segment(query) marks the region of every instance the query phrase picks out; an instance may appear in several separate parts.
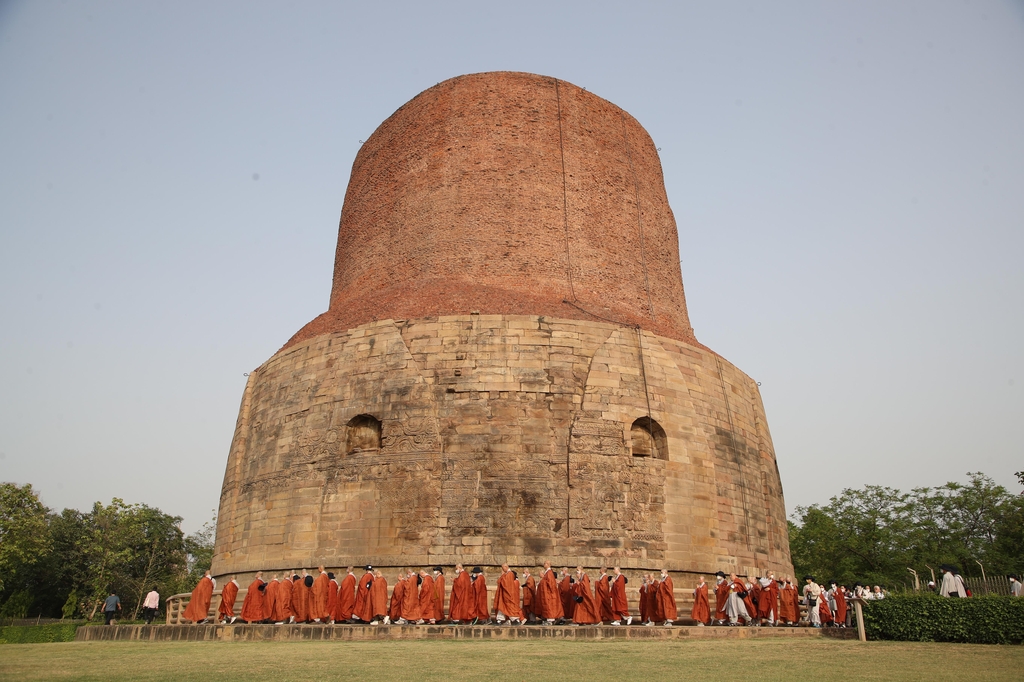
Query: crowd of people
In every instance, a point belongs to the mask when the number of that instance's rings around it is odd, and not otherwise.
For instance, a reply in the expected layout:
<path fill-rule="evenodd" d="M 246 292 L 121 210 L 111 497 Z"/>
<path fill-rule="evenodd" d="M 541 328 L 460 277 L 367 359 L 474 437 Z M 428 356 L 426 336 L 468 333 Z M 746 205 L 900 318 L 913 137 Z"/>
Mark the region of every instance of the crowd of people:
<path fill-rule="evenodd" d="M 315 576 L 304 570 L 273 575 L 268 582 L 259 571 L 246 591 L 239 615 L 234 612 L 240 586 L 234 578 L 224 586 L 215 622 L 345 624 L 471 624 L 524 625 L 529 624 L 618 625 L 674 626 L 680 618 L 673 582 L 667 570 L 642 576 L 636 615 L 631 614 L 626 587 L 628 580 L 619 567 L 601 569 L 593 581 L 583 567 L 561 569 L 560 576 L 548 561 L 536 577 L 527 568 L 521 576 L 507 565 L 501 567 L 492 598 L 488 596 L 487 575 L 480 566 L 467 571 L 461 564 L 455 566 L 449 598 L 446 594 L 446 576 L 442 567 L 400 570 L 389 595 L 388 583 L 382 571 L 367 565 L 358 579 L 351 566 L 340 580 L 321 566 Z M 801 621 L 801 604 L 805 604 L 810 625 L 846 627 L 848 623 L 847 599 L 854 592 L 833 582 L 826 589 L 807 576 L 801 591 L 786 577 L 778 580 L 773 573 L 751 579 L 719 571 L 712 586 L 700 577 L 694 588 L 690 619 L 700 626 L 795 626 Z M 216 581 L 207 573 L 194 590 L 182 618 L 195 623 L 206 623 Z M 857 596 L 880 599 L 884 596 L 876 586 L 877 597 L 857 585 Z"/>

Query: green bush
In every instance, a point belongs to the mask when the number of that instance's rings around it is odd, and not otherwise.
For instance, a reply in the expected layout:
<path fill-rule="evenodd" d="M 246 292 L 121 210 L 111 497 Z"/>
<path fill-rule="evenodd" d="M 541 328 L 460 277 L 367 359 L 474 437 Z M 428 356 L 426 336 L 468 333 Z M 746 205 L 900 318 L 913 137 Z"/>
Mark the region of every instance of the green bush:
<path fill-rule="evenodd" d="M 865 627 L 869 639 L 973 643 L 986 644 L 1024 644 L 1024 599 L 1004 596 L 983 596 L 968 598 L 947 598 L 930 594 L 926 595 L 892 595 L 883 600 L 866 602 L 864 606 Z"/>
<path fill-rule="evenodd" d="M 10 626 L 0 627 L 0 644 L 66 642 L 73 641 L 79 624 L 75 623 L 32 626 Z"/>

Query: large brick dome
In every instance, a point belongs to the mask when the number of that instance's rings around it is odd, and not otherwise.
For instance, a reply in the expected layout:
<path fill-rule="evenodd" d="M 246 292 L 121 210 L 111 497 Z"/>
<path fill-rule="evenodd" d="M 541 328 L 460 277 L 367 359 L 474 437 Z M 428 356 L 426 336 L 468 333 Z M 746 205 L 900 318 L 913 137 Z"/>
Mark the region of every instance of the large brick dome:
<path fill-rule="evenodd" d="M 471 313 L 544 315 L 575 319 L 607 318 L 644 327 L 665 336 L 695 342 L 687 314 L 680 270 L 676 225 L 667 201 L 658 153 L 649 135 L 633 117 L 613 104 L 567 82 L 531 74 L 502 72 L 468 75 L 448 80 L 418 95 L 388 118 L 363 145 L 355 160 L 341 218 L 330 309 L 299 332 L 291 343 L 375 320 Z"/>
<path fill-rule="evenodd" d="M 791 572 L 784 498 L 757 382 L 694 340 L 683 295 L 676 227 L 667 202 L 656 148 L 643 128 L 623 110 L 577 87 L 546 77 L 514 72 L 456 77 L 418 95 L 384 122 L 357 154 L 342 211 L 330 307 L 248 377 L 219 502 L 214 575 L 370 563 L 386 567 L 465 564 L 535 566 L 547 558 L 560 565 L 621 565 L 628 573 L 665 567 L 674 572 Z"/>

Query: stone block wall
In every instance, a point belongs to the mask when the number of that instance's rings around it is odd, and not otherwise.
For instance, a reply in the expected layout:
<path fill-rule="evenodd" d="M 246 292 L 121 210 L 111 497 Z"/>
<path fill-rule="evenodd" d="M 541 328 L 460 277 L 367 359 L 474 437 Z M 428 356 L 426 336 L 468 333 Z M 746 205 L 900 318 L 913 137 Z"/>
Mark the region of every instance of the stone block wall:
<path fill-rule="evenodd" d="M 213 571 L 216 576 L 327 565 L 431 566 L 441 564 L 537 566 L 547 558 L 557 565 L 620 565 L 630 573 L 666 567 L 673 571 L 791 574 L 783 494 L 757 384 L 725 360 L 699 346 L 608 323 L 534 316 L 472 314 L 372 322 L 346 331 L 320 335 L 286 347 L 251 374 L 245 390 L 222 489 Z M 663 435 L 657 456 L 633 456 L 633 429 L 650 417 Z M 367 424 L 379 423 L 379 439 L 367 441 Z"/>

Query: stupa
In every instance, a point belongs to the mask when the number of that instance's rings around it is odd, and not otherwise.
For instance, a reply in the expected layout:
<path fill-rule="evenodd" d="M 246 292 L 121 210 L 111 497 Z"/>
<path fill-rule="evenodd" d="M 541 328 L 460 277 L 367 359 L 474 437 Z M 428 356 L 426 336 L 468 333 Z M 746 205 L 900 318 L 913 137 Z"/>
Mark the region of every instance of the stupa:
<path fill-rule="evenodd" d="M 558 78 L 500 71 L 457 77 L 426 90 L 398 109 L 359 149 L 342 208 L 329 309 L 304 327 L 248 378 L 227 464 L 220 503 L 213 572 L 217 576 L 315 566 L 540 565 L 618 566 L 634 571 L 792 573 L 783 491 L 757 382 L 695 339 L 686 309 L 676 225 L 668 203 L 657 148 L 641 125 L 624 110 Z"/>

